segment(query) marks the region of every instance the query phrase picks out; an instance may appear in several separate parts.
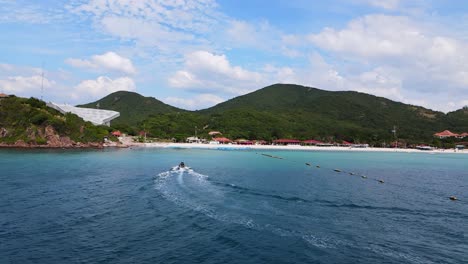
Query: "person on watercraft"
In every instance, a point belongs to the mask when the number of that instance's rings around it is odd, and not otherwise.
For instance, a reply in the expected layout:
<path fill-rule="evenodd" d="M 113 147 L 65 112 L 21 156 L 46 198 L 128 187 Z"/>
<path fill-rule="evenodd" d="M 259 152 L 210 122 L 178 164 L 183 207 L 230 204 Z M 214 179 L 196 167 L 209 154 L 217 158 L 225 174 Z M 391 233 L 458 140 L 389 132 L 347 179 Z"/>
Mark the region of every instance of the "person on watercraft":
<path fill-rule="evenodd" d="M 185 166 L 184 162 L 181 162 L 178 167 L 180 169 L 185 168 Z"/>

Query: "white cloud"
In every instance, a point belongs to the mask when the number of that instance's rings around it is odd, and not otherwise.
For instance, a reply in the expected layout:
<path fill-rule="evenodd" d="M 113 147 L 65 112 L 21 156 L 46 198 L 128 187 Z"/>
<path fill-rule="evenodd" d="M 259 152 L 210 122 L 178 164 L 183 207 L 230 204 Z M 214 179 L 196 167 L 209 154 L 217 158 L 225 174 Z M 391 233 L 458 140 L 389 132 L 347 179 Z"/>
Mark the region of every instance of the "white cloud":
<path fill-rule="evenodd" d="M 184 69 L 178 71 L 167 80 L 171 87 L 200 91 L 216 91 L 234 94 L 242 94 L 249 91 L 262 82 L 262 76 L 259 72 L 250 71 L 238 66 L 232 66 L 225 55 L 218 55 L 205 51 L 197 51 L 187 55 L 185 58 Z"/>
<path fill-rule="evenodd" d="M 345 29 L 337 30 L 330 28 L 325 28 L 321 33 L 310 35 L 309 40 L 314 44 L 324 49 L 349 55 L 352 55 L 363 60 L 371 58 L 385 58 L 399 56 L 419 54 L 421 49 L 427 47 L 429 39 L 423 33 L 421 28 L 408 18 L 401 16 L 373 15 L 369 15 L 351 21 Z"/>
<path fill-rule="evenodd" d="M 348 89 L 357 90 L 388 97 L 405 102 L 412 102 L 421 101 L 421 97 L 425 97 L 426 107 L 436 107 L 442 110 L 447 110 L 446 106 L 440 107 L 439 101 L 443 98 L 447 102 L 468 93 L 468 65 L 464 62 L 468 61 L 468 42 L 449 36 L 440 35 L 433 27 L 403 16 L 371 15 L 350 21 L 346 28 L 340 30 L 328 28 L 317 34 L 310 35 L 309 40 L 333 58 L 339 58 L 334 63 L 334 67 L 341 68 L 342 76 L 345 76 Z M 344 61 L 352 65 L 352 70 L 339 65 Z"/>
<path fill-rule="evenodd" d="M 101 55 L 95 55 L 90 58 L 92 59 L 86 60 L 70 58 L 65 61 L 68 64 L 75 67 L 84 68 L 96 71 L 110 71 L 119 72 L 127 74 L 135 74 L 136 70 L 131 60 L 127 58 L 121 56 L 113 52 L 108 52 Z"/>
<path fill-rule="evenodd" d="M 397 9 L 400 5 L 401 4 L 401 0 L 363 0 L 363 2 L 375 7 L 381 8 L 389 10 L 393 10 Z"/>
<path fill-rule="evenodd" d="M 225 99 L 213 94 L 200 94 L 193 97 L 188 98 L 172 97 L 168 97 L 164 99 L 165 102 L 171 105 L 190 110 L 195 110 L 207 108 L 225 101 Z"/>
<path fill-rule="evenodd" d="M 4 92 L 9 94 L 13 94 L 21 96 L 26 96 L 28 97 L 32 95 L 38 95 L 41 91 L 41 87 L 48 88 L 52 88 L 55 82 L 41 76 L 42 75 L 34 75 L 32 76 L 13 76 L 2 79 L 0 79 L 0 90 Z"/>
<path fill-rule="evenodd" d="M 118 91 L 135 91 L 136 87 L 135 83 L 132 79 L 128 77 L 124 77 L 113 79 L 106 76 L 101 76 L 94 80 L 87 80 L 83 81 L 76 86 L 72 95 L 74 99 L 91 97 L 95 98 L 105 96 L 111 93 Z"/>
<path fill-rule="evenodd" d="M 156 53 L 174 56 L 178 55 L 191 46 L 196 46 L 205 45 L 207 42 L 205 35 L 214 31 L 218 28 L 220 23 L 225 17 L 217 11 L 217 4 L 215 0 L 168 1 L 148 0 L 135 1 L 133 0 L 90 0 L 89 3 L 74 5 L 71 9 L 74 13 L 86 18 L 91 18 L 97 29 L 108 35 L 118 38 L 125 41 L 131 40 L 138 49 L 145 49 L 152 53 Z"/>
<path fill-rule="evenodd" d="M 0 23 L 4 22 L 9 23 L 13 22 L 17 23 L 40 24 L 45 24 L 50 22 L 55 15 L 49 10 L 45 10 L 40 6 L 28 3 L 16 1 L 0 1 L 0 14 L 2 14 L 0 17 Z"/>

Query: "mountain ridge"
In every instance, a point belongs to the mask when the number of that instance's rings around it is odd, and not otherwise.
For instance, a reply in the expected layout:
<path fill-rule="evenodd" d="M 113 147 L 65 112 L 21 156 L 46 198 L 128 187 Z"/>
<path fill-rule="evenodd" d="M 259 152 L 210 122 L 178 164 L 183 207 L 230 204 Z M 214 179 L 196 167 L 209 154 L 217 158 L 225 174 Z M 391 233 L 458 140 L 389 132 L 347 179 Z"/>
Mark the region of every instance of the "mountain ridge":
<path fill-rule="evenodd" d="M 291 84 L 274 84 L 243 95 L 239 96 L 205 109 L 194 111 L 185 110 L 168 105 L 152 97 L 157 106 L 157 110 L 145 108 L 145 116 L 136 116 L 129 112 L 120 114 L 131 117 L 133 121 L 138 120 L 138 129 L 148 130 L 154 137 L 169 138 L 175 137 L 181 139 L 194 134 L 194 129 L 206 128 L 221 131 L 227 136 L 234 138 L 269 139 L 284 137 L 293 137 L 305 139 L 314 138 L 325 140 L 334 140 L 387 142 L 397 139 L 391 131 L 396 125 L 398 138 L 413 142 L 430 142 L 433 138 L 433 133 L 446 129 L 468 129 L 466 122 L 465 110 L 461 109 L 446 114 L 419 106 L 394 101 L 386 98 L 353 91 L 327 91 L 316 88 Z M 122 92 L 117 92 L 103 98 L 107 98 L 107 104 L 102 99 L 88 105 L 99 103 L 102 108 L 109 104 L 109 99 L 117 94 L 124 97 L 128 94 L 138 97 L 134 100 L 125 100 L 132 104 L 120 108 L 125 111 L 139 106 L 152 107 L 151 103 L 147 105 L 141 103 L 146 97 L 134 93 Z M 134 127 L 137 122 L 125 124 Z M 200 130 L 201 135 L 208 131 Z M 109 109 L 119 111 L 116 107 Z"/>

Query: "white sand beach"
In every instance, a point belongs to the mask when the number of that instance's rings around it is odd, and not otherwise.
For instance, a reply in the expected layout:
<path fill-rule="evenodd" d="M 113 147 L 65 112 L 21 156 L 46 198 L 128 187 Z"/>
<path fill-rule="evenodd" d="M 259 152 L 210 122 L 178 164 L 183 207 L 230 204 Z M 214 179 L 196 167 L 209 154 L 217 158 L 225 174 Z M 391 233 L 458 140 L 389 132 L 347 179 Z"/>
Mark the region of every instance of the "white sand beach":
<path fill-rule="evenodd" d="M 248 145 L 226 144 L 209 144 L 187 143 L 167 143 L 163 142 L 147 143 L 132 142 L 131 137 L 126 137 L 122 138 L 119 138 L 123 144 L 133 147 L 162 148 L 200 149 L 227 150 L 269 150 L 314 151 L 336 151 L 359 152 L 392 152 L 415 153 L 423 153 L 436 154 L 440 153 L 459 154 L 468 154 L 468 150 L 442 149 L 424 150 L 396 148 L 373 148 L 375 147 L 360 148 L 332 146 L 326 147 L 312 146 L 290 145 L 282 146 L 284 145 Z"/>

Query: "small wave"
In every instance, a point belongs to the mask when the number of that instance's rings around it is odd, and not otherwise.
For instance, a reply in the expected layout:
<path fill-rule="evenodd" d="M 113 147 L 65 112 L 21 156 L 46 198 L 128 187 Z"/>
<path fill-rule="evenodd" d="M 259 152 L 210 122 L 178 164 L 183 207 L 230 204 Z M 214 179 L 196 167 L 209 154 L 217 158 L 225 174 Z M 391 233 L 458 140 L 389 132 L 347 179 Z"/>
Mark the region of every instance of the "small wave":
<path fill-rule="evenodd" d="M 239 193 L 254 195 L 255 196 L 259 196 L 271 198 L 285 201 L 289 201 L 300 202 L 309 203 L 314 202 L 300 197 L 293 196 L 287 197 L 289 196 L 284 196 L 276 194 L 271 194 L 263 192 L 253 189 L 243 187 L 232 184 L 230 184 L 219 182 L 211 181 L 211 183 L 218 186 L 230 188 L 237 191 Z"/>

